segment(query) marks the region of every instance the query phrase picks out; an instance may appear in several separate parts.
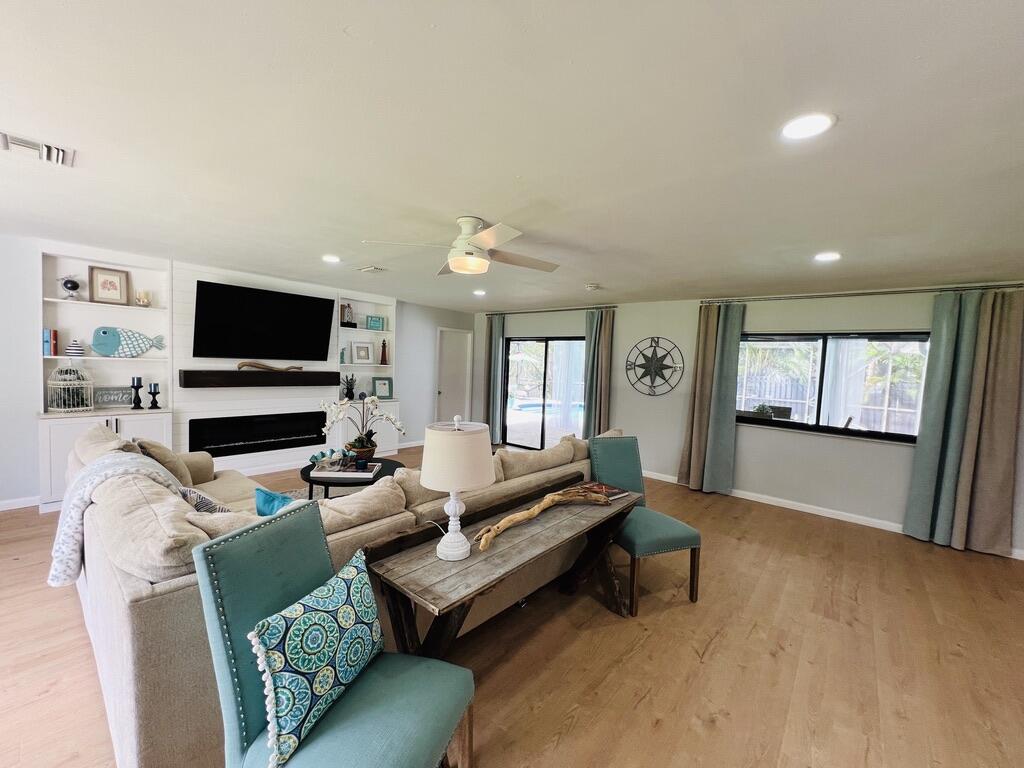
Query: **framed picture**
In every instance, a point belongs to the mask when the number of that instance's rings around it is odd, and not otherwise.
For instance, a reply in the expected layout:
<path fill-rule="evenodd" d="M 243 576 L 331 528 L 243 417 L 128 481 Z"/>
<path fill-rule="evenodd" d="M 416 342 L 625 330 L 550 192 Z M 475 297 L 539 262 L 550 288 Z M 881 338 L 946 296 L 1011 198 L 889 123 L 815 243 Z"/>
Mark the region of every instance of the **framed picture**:
<path fill-rule="evenodd" d="M 372 377 L 372 382 L 373 394 L 382 399 L 393 399 L 393 381 L 391 377 Z"/>
<path fill-rule="evenodd" d="M 127 386 L 98 386 L 94 388 L 94 406 L 97 408 L 120 408 L 131 407 L 133 403 L 133 391 L 131 387 Z"/>
<path fill-rule="evenodd" d="M 103 267 L 89 266 L 89 301 L 96 303 L 124 305 L 129 305 L 129 275 L 127 271 Z"/>
<path fill-rule="evenodd" d="M 366 315 L 366 330 L 385 331 L 385 317 L 376 315 Z"/>
<path fill-rule="evenodd" d="M 374 345 L 370 342 L 353 341 L 351 345 L 352 347 L 351 364 L 374 364 Z"/>

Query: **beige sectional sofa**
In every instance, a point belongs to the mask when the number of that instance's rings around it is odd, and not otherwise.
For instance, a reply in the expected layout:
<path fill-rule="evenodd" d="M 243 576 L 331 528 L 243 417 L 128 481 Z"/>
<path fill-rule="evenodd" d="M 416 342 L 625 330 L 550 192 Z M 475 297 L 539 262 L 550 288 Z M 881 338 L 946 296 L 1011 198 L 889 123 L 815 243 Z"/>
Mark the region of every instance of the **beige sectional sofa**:
<path fill-rule="evenodd" d="M 97 488 L 85 513 L 84 569 L 77 586 L 97 665 L 119 768 L 222 767 L 222 728 L 214 676 L 191 554 L 193 546 L 255 519 L 254 481 L 233 470 L 215 472 L 208 454 L 177 454 L 188 469 L 191 485 L 230 508 L 233 514 L 198 513 L 177 494 L 141 475 L 110 478 Z M 418 485 L 418 472 L 401 469 L 395 479 L 387 478 L 356 494 L 321 503 L 321 512 L 333 561 L 340 568 L 360 546 L 431 520 L 444 520 L 444 497 Z M 533 491 L 579 472 L 589 478 L 590 468 L 586 442 L 567 438 L 556 447 L 540 452 L 498 452 L 494 458 L 498 483 L 463 497 L 470 512 Z M 558 576 L 573 562 L 581 544 L 571 543 L 476 602 L 463 630 L 467 631 Z M 107 450 L 138 450 L 99 428 L 78 441 L 69 460 L 72 475 Z"/>

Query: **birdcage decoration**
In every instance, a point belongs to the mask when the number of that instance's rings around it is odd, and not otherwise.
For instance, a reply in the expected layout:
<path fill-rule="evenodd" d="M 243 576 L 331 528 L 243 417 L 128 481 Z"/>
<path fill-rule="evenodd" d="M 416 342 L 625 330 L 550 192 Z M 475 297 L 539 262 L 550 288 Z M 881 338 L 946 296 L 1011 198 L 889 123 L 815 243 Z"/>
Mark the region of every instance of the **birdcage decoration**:
<path fill-rule="evenodd" d="M 58 366 L 50 375 L 47 381 L 47 411 L 53 413 L 75 413 L 92 411 L 94 407 L 94 384 L 91 375 L 82 367 L 72 364 L 64 364 Z"/>

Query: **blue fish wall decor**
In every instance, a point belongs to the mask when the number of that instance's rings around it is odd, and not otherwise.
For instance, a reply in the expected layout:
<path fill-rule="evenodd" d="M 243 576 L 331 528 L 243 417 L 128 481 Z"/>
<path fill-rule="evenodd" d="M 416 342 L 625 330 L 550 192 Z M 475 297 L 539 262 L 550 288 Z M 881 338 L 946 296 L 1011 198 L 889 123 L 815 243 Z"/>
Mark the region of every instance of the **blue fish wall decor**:
<path fill-rule="evenodd" d="M 124 328 L 104 326 L 95 329 L 92 340 L 92 348 L 95 353 L 104 357 L 131 358 L 139 357 L 150 349 L 161 350 L 165 348 L 164 339 L 162 334 L 151 338 L 137 331 Z"/>

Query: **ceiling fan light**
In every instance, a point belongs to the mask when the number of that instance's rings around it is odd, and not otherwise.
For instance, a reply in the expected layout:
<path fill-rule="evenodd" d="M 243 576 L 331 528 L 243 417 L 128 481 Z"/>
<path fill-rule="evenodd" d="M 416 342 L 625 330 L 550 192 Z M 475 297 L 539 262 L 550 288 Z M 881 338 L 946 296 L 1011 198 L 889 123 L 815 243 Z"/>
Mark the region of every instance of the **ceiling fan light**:
<path fill-rule="evenodd" d="M 448 266 L 454 273 L 476 275 L 486 273 L 489 268 L 490 260 L 478 254 L 471 251 L 457 251 L 453 250 L 449 255 L 448 260 Z"/>

